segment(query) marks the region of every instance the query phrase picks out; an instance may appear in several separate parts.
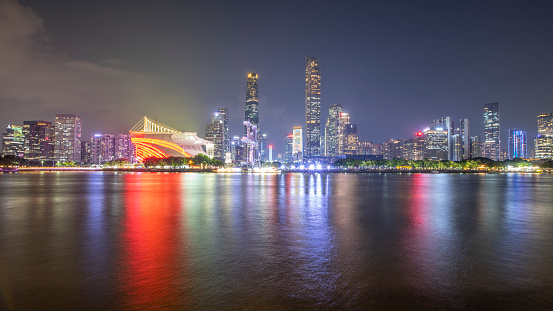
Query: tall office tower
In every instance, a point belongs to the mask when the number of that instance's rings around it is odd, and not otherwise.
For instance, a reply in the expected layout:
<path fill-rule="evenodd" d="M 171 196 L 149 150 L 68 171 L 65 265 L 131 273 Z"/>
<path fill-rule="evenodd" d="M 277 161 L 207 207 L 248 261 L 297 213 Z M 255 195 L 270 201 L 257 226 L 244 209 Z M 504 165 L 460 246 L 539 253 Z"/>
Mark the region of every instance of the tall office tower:
<path fill-rule="evenodd" d="M 84 139 L 81 143 L 81 163 L 86 164 L 93 164 L 94 149 L 91 141 L 84 141 Z"/>
<path fill-rule="evenodd" d="M 54 156 L 55 160 L 62 163 L 71 161 L 77 163 L 81 161 L 81 134 L 82 120 L 80 116 L 73 114 L 56 114 L 55 119 L 55 141 Z"/>
<path fill-rule="evenodd" d="M 500 160 L 500 126 L 499 105 L 496 101 L 495 103 L 484 104 L 484 133 L 483 152 L 483 156 L 491 159 L 496 161 Z"/>
<path fill-rule="evenodd" d="M 553 112 L 548 112 L 550 113 L 543 113 L 537 116 L 538 124 L 538 134 L 543 135 L 549 135 L 553 136 Z"/>
<path fill-rule="evenodd" d="M 273 162 L 273 155 L 272 157 L 273 146 L 271 145 L 269 145 L 269 162 Z"/>
<path fill-rule="evenodd" d="M 217 111 L 221 117 L 221 118 L 223 122 L 223 154 L 231 153 L 230 152 L 230 141 L 229 132 L 228 113 L 228 109 L 226 108 L 218 108 Z"/>
<path fill-rule="evenodd" d="M 388 160 L 397 159 L 403 159 L 405 156 L 405 149 L 404 145 L 405 141 L 404 139 L 389 139 L 382 144 L 382 152 L 383 158 Z"/>
<path fill-rule="evenodd" d="M 465 160 L 470 158 L 470 128 L 469 119 L 465 118 L 460 120 L 459 132 L 461 141 L 462 155 L 461 160 Z"/>
<path fill-rule="evenodd" d="M 22 131 L 25 137 L 25 145 L 24 150 L 25 158 L 29 160 L 50 161 L 54 159 L 54 127 L 51 122 L 42 120 L 38 121 L 24 121 Z"/>
<path fill-rule="evenodd" d="M 285 163 L 289 163 L 293 162 L 293 134 L 288 134 L 287 136 L 286 134 L 285 146 L 284 161 Z"/>
<path fill-rule="evenodd" d="M 524 159 L 528 157 L 527 150 L 527 137 L 526 132 L 514 129 L 509 129 L 508 153 L 508 159 L 520 158 Z"/>
<path fill-rule="evenodd" d="M 252 125 L 257 126 L 259 131 L 259 108 L 258 85 L 258 75 L 255 73 L 248 73 L 247 82 L 246 98 L 245 111 L 245 121 L 249 121 Z"/>
<path fill-rule="evenodd" d="M 267 152 L 267 135 L 268 134 L 264 133 L 259 136 L 261 136 L 259 140 L 260 148 L 259 153 L 260 151 L 260 157 L 261 161 L 265 161 L 267 160 L 266 156 Z"/>
<path fill-rule="evenodd" d="M 224 121 L 223 116 L 218 112 L 213 112 L 211 119 L 211 123 L 206 126 L 205 136 L 207 141 L 211 141 L 214 145 L 214 150 L 213 157 L 222 161 L 224 161 L 225 157 L 224 148 Z"/>
<path fill-rule="evenodd" d="M 481 140 L 479 136 L 472 136 L 474 137 L 470 137 L 470 158 L 473 159 L 478 158 L 482 156 L 481 149 Z"/>
<path fill-rule="evenodd" d="M 303 137 L 302 128 L 300 127 L 294 127 L 293 130 L 293 137 L 292 156 L 293 162 L 299 162 L 303 161 Z"/>
<path fill-rule="evenodd" d="M 2 136 L 2 153 L 4 156 L 8 155 L 13 156 L 24 157 L 25 138 L 22 130 L 22 126 L 12 125 L 8 125 L 5 132 Z"/>
<path fill-rule="evenodd" d="M 534 140 L 534 148 L 535 158 L 540 159 L 549 159 L 553 158 L 553 111 L 548 113 L 543 113 L 537 116 L 538 126 L 538 136 Z"/>
<path fill-rule="evenodd" d="M 341 155 L 345 154 L 345 130 L 347 125 L 350 124 L 350 120 L 349 113 L 343 112 L 342 111 L 339 115 L 338 125 L 337 132 L 337 151 L 336 155 Z"/>
<path fill-rule="evenodd" d="M 342 105 L 338 103 L 330 105 L 329 110 L 329 116 L 328 116 L 325 128 L 325 156 L 330 156 L 330 157 L 339 155 L 339 141 L 340 137 L 339 132 L 340 122 L 340 118 L 342 111 Z"/>
<path fill-rule="evenodd" d="M 437 128 L 442 128 L 442 129 L 447 131 L 447 142 L 446 159 L 444 160 L 453 160 L 453 151 L 454 147 L 452 141 L 452 137 L 455 133 L 454 128 L 454 123 L 451 119 L 451 117 L 447 116 L 448 117 L 443 117 L 439 119 L 433 120 L 431 127 L 432 126 L 433 126 Z"/>
<path fill-rule="evenodd" d="M 134 157 L 134 146 L 131 141 L 130 136 L 131 135 L 119 134 L 115 136 L 114 149 L 114 158 L 117 159 L 127 159 L 132 161 Z"/>
<path fill-rule="evenodd" d="M 452 161 L 460 161 L 462 160 L 463 152 L 463 147 L 461 138 L 460 134 L 453 134 L 455 135 L 451 135 L 451 144 L 453 147 L 453 152 Z"/>
<path fill-rule="evenodd" d="M 443 125 L 439 123 L 434 123 L 429 127 L 424 130 L 425 144 L 425 153 L 424 158 L 435 160 L 449 160 L 449 130 Z"/>
<path fill-rule="evenodd" d="M 534 148 L 535 158 L 538 159 L 553 159 L 553 136 L 551 135 L 538 135 L 534 140 Z"/>
<path fill-rule="evenodd" d="M 305 152 L 304 156 L 307 158 L 317 157 L 321 156 L 321 116 L 321 72 L 319 66 L 319 58 L 306 57 L 306 74 L 305 97 L 305 109 L 306 113 L 305 118 Z"/>
<path fill-rule="evenodd" d="M 353 124 L 349 123 L 345 126 L 344 131 L 344 154 L 351 155 L 357 155 L 358 153 L 358 133 L 357 124 Z"/>

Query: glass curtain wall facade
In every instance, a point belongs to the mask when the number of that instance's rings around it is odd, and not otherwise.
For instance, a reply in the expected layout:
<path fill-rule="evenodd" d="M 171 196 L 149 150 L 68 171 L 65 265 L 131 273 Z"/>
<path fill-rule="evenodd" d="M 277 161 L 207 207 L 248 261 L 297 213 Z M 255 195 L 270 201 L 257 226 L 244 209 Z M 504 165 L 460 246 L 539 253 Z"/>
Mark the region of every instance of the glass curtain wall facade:
<path fill-rule="evenodd" d="M 520 158 L 524 158 L 523 159 L 527 158 L 527 137 L 526 132 L 514 129 L 509 129 L 508 153 L 508 159 Z"/>
<path fill-rule="evenodd" d="M 55 119 L 55 143 L 54 156 L 55 160 L 62 163 L 69 162 L 73 162 L 77 163 L 81 162 L 81 136 L 82 120 L 80 116 L 73 114 L 56 114 Z"/>
<path fill-rule="evenodd" d="M 491 159 L 496 161 L 500 160 L 500 124 L 499 105 L 496 101 L 495 103 L 484 104 L 484 133 L 483 152 L 483 156 Z"/>
<path fill-rule="evenodd" d="M 245 121 L 249 121 L 253 125 L 257 126 L 259 131 L 259 114 L 258 79 L 258 75 L 255 73 L 248 73 L 247 82 L 246 98 L 245 111 Z M 248 131 L 245 129 L 245 133 Z"/>
<path fill-rule="evenodd" d="M 319 65 L 319 58 L 306 57 L 306 76 L 305 99 L 305 150 L 304 157 L 308 158 L 321 156 L 321 85 L 321 73 Z"/>

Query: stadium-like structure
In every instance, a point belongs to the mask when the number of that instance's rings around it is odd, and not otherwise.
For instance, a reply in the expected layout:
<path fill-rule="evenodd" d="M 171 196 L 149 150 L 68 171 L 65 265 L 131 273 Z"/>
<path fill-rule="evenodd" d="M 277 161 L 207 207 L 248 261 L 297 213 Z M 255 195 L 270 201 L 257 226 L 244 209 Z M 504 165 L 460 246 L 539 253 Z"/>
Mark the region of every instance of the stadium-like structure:
<path fill-rule="evenodd" d="M 144 116 L 129 132 L 131 140 L 135 147 L 135 151 L 136 159 L 140 162 L 149 157 L 166 158 L 171 156 L 192 157 L 201 153 L 212 157 L 209 152 L 213 150 L 213 143 L 204 139 L 198 137 L 196 132 L 182 132 Z"/>

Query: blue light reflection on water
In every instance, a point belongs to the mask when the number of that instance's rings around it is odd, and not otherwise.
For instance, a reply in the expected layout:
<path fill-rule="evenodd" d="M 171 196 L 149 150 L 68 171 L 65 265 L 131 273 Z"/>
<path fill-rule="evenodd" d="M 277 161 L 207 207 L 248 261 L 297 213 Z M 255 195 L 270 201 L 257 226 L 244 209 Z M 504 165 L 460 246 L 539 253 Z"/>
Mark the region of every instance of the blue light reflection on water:
<path fill-rule="evenodd" d="M 358 174 L 292 174 L 270 175 L 242 174 L 119 174 L 90 172 L 70 174 L 21 174 L 0 177 L 0 249 L 3 259 L 0 270 L 2 285 L 6 305 L 28 308 L 69 306 L 87 309 L 91 301 L 97 306 L 122 309 L 183 307 L 189 309 L 296 309 L 301 308 L 444 309 L 535 309 L 553 303 L 553 207 L 552 177 L 548 175 L 485 175 L 414 174 L 394 175 Z M 49 285 L 44 281 L 59 277 Z"/>

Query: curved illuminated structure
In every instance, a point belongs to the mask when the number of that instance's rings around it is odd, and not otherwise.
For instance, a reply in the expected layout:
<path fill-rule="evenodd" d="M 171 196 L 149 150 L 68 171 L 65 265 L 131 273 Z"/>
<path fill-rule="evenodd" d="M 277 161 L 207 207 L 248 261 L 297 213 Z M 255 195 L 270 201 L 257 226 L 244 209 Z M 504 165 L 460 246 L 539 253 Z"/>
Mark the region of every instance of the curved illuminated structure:
<path fill-rule="evenodd" d="M 132 137 L 131 140 L 135 146 L 136 154 L 137 159 L 141 162 L 145 159 L 150 157 L 163 158 L 167 158 L 168 156 L 161 148 L 165 149 L 169 149 L 177 152 L 181 155 L 185 157 L 192 157 L 192 155 L 188 153 L 180 146 L 174 143 L 159 139 L 147 138 L 140 138 Z"/>
<path fill-rule="evenodd" d="M 197 137 L 196 133 L 181 132 L 170 127 L 162 124 L 147 117 L 143 117 L 130 131 L 131 140 L 135 147 L 136 158 L 139 162 L 143 162 L 147 158 L 153 157 L 158 158 L 166 158 L 172 156 L 183 157 L 192 157 L 200 153 L 206 154 L 201 145 L 212 145 L 213 143 Z"/>

